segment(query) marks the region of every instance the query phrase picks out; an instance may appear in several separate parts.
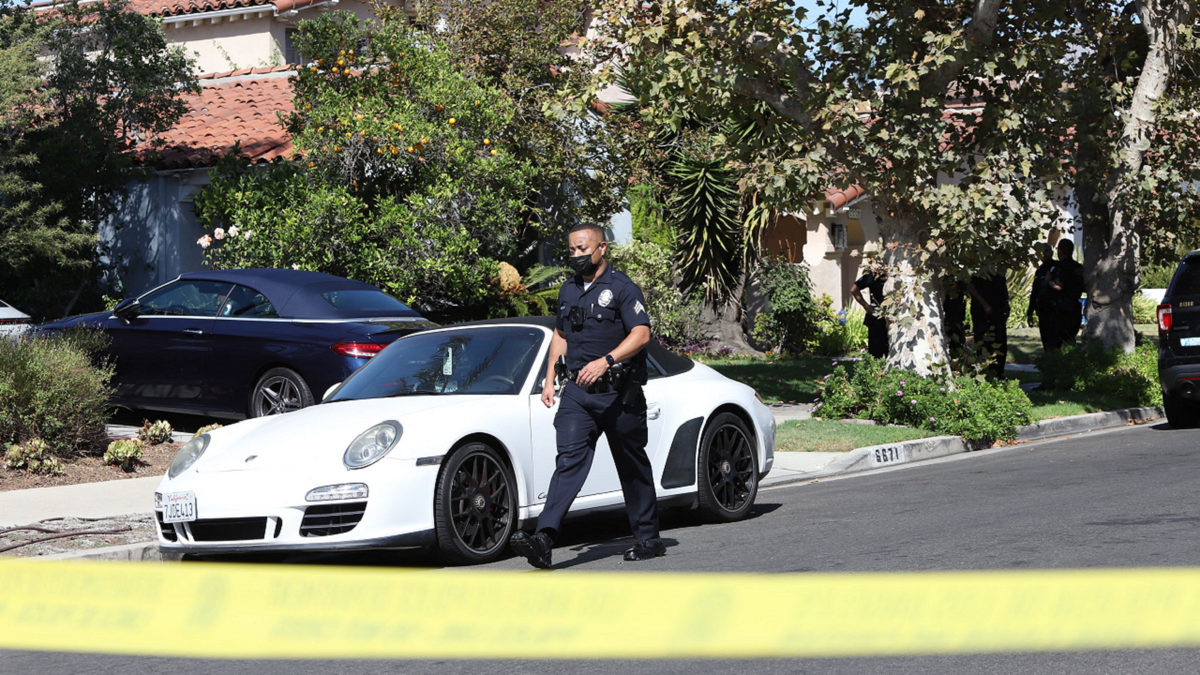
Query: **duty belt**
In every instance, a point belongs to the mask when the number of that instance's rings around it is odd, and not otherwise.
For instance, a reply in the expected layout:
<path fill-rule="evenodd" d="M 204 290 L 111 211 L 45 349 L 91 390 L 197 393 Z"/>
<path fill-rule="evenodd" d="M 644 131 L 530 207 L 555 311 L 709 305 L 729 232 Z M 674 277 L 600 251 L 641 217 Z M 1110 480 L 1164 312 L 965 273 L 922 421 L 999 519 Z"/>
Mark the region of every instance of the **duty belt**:
<path fill-rule="evenodd" d="M 606 372 L 589 386 L 578 385 L 590 394 L 600 394 L 607 393 L 616 388 L 611 370 Z M 568 381 L 578 384 L 577 379 L 580 371 L 568 369 L 567 374 Z"/>

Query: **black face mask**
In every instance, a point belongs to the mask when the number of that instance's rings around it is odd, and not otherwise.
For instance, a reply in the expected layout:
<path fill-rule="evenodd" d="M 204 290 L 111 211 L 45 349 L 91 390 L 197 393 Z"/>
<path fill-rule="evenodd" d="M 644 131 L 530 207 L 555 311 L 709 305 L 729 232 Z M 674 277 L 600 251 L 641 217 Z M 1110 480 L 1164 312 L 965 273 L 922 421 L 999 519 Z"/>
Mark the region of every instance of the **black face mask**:
<path fill-rule="evenodd" d="M 588 276 L 594 273 L 599 264 L 592 261 L 592 255 L 588 254 L 586 255 L 576 256 L 568 258 L 568 264 L 574 271 L 584 276 Z"/>

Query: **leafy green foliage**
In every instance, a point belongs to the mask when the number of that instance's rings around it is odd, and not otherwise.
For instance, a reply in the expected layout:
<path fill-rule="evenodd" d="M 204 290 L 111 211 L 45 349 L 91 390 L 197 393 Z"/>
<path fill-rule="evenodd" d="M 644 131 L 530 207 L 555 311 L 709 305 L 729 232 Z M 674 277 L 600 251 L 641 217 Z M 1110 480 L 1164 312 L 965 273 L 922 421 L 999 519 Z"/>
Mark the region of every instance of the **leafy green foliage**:
<path fill-rule="evenodd" d="M 128 472 L 133 470 L 137 463 L 141 459 L 146 442 L 140 439 L 130 439 L 126 440 L 116 440 L 109 444 L 103 456 L 103 460 L 106 464 L 118 466 L 124 471 Z"/>
<path fill-rule="evenodd" d="M 12 301 L 23 300 L 35 316 L 70 312 L 97 269 L 97 224 L 115 212 L 128 184 L 146 173 L 137 163 L 137 141 L 151 141 L 171 127 L 187 110 L 185 95 L 198 90 L 191 60 L 180 46 L 170 46 L 157 19 L 131 10 L 127 0 L 106 0 L 85 4 L 70 2 L 55 6 L 55 11 L 42 14 L 26 8 L 12 10 L 14 19 L 6 27 L 28 36 L 31 32 L 17 26 L 36 22 L 40 28 L 34 33 L 38 51 L 45 63 L 45 83 L 39 88 L 36 124 L 23 134 L 24 151 L 38 160 L 25 163 L 21 172 L 29 183 L 38 187 L 44 205 L 55 205 L 55 218 L 39 228 L 36 217 L 24 228 L 33 231 L 23 260 L 30 275 L 14 282 L 0 277 L 0 293 Z"/>
<path fill-rule="evenodd" d="M 1120 348 L 1105 349 L 1097 344 L 1087 348 L 1071 344 L 1057 351 L 1047 352 L 1036 358 L 1035 362 L 1042 375 L 1044 388 L 1054 391 L 1087 392 L 1094 395 L 1118 398 L 1139 406 L 1162 405 L 1162 393 L 1157 370 L 1157 350 L 1150 344 L 1139 345 L 1132 353 L 1125 354 Z"/>
<path fill-rule="evenodd" d="M 1157 302 L 1138 293 L 1134 295 L 1132 300 L 1133 320 L 1135 324 L 1157 324 Z"/>
<path fill-rule="evenodd" d="M 675 230 L 667 222 L 665 212 L 666 206 L 656 199 L 654 187 L 647 183 L 640 183 L 629 188 L 626 194 L 630 208 L 632 220 L 632 235 L 635 240 L 652 243 L 669 252 L 674 251 L 677 245 Z"/>
<path fill-rule="evenodd" d="M 807 264 L 790 264 L 780 259 L 766 258 L 761 261 L 755 273 L 761 291 L 771 305 L 770 312 L 760 313 L 756 318 L 753 337 L 768 348 L 778 352 L 798 352 L 803 350 L 816 331 L 814 320 L 818 313 L 817 303 L 813 299 Z"/>
<path fill-rule="evenodd" d="M 36 438 L 45 442 L 51 454 L 64 458 L 97 453 L 103 448 L 108 410 L 107 401 L 111 392 L 109 384 L 113 370 L 109 364 L 94 365 L 89 354 L 69 338 L 34 337 L 17 341 L 0 340 L 0 443 L 24 444 Z"/>
<path fill-rule="evenodd" d="M 1019 427 L 1031 423 L 1032 405 L 1016 381 L 990 381 L 982 378 L 966 377 L 945 378 L 929 377 L 898 369 L 887 369 L 883 361 L 867 355 L 856 365 L 852 375 L 841 365 L 826 380 L 817 414 L 827 418 L 861 417 L 887 424 L 897 424 L 925 429 L 941 434 L 958 435 L 969 441 L 984 443 L 1015 438 Z"/>
<path fill-rule="evenodd" d="M 653 243 L 636 240 L 624 245 L 611 245 L 608 252 L 608 261 L 614 268 L 627 274 L 641 289 L 646 299 L 654 336 L 668 346 L 677 348 L 703 339 L 700 327 L 701 306 L 697 302 L 687 299 L 679 288 L 675 285 L 672 261 L 667 251 Z"/>
<path fill-rule="evenodd" d="M 816 300 L 816 312 L 813 319 L 814 327 L 813 334 L 806 342 L 806 347 L 812 354 L 828 356 L 838 356 L 861 353 L 866 348 L 868 333 L 865 323 L 866 312 L 858 305 L 852 305 L 836 313 L 832 309 L 833 300 L 826 293 Z"/>
<path fill-rule="evenodd" d="M 1141 271 L 1142 288 L 1163 289 L 1168 288 L 1178 267 L 1178 261 L 1173 261 L 1144 267 Z"/>
<path fill-rule="evenodd" d="M 23 444 L 12 444 L 8 446 L 4 456 L 6 468 L 10 470 L 25 470 L 31 473 L 53 476 L 60 476 L 65 473 L 65 469 L 60 460 L 51 454 L 50 447 L 40 439 L 34 438 Z"/>
<path fill-rule="evenodd" d="M 589 123 L 586 115 L 554 120 L 531 107 L 552 83 L 549 67 L 533 53 L 565 28 L 555 19 L 545 33 L 500 34 L 488 29 L 473 30 L 461 12 L 499 12 L 497 20 L 520 22 L 536 18 L 536 6 L 522 0 L 446 8 L 446 31 L 428 31 L 399 12 L 384 11 L 379 22 L 361 23 L 352 14 L 336 11 L 302 23 L 296 46 L 310 62 L 294 79 L 296 112 L 286 121 L 303 161 L 279 164 L 263 173 L 232 157 L 215 170 L 212 186 L 197 199 L 197 213 L 212 227 L 241 233 L 213 245 L 208 255 L 217 267 L 264 266 L 317 270 L 373 283 L 435 318 L 450 319 L 545 311 L 536 298 L 501 298 L 499 262 L 514 261 L 537 239 L 560 236 L 569 221 L 615 208 L 602 167 L 588 160 L 600 148 L 583 148 L 597 136 L 578 130 Z M 558 192 L 569 182 L 579 191 L 569 199 Z M 534 48 L 516 44 L 523 39 L 535 43 Z"/>

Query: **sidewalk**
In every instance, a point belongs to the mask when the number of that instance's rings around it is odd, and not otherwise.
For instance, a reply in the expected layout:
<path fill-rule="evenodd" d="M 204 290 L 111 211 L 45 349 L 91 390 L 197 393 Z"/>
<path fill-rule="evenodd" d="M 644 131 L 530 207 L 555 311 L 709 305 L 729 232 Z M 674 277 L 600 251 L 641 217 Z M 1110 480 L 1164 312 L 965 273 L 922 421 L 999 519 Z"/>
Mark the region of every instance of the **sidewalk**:
<path fill-rule="evenodd" d="M 75 517 L 80 518 L 101 518 L 148 512 L 152 509 L 155 488 L 161 480 L 161 475 L 152 477 L 89 483 L 57 487 L 38 488 L 0 492 L 0 527 L 8 527 L 28 524 L 51 518 Z"/>

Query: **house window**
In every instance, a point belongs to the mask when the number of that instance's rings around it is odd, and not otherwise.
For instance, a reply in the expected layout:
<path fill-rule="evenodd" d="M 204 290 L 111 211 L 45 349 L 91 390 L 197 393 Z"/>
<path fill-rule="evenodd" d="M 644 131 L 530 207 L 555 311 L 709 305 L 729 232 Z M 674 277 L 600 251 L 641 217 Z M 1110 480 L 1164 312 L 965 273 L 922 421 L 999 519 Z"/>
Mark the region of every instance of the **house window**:
<path fill-rule="evenodd" d="M 285 37 L 284 56 L 286 64 L 296 64 L 300 63 L 300 56 L 296 48 L 295 37 L 298 32 L 298 29 L 289 28 L 285 30 Z"/>
<path fill-rule="evenodd" d="M 847 225 L 843 223 L 833 223 L 831 226 L 830 236 L 835 250 L 840 251 L 844 250 L 848 248 L 848 236 Z"/>

